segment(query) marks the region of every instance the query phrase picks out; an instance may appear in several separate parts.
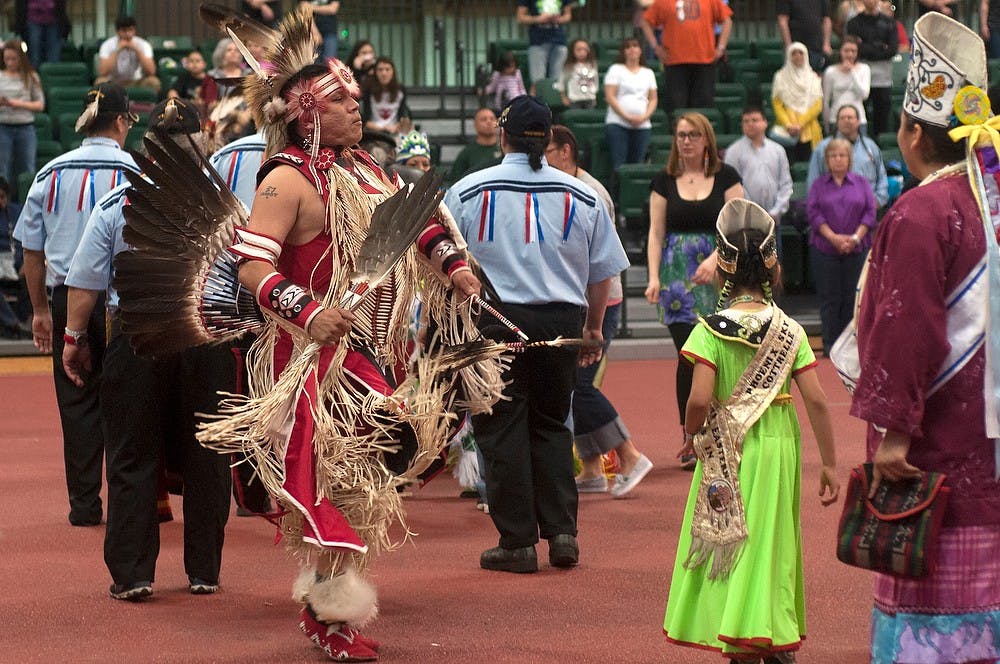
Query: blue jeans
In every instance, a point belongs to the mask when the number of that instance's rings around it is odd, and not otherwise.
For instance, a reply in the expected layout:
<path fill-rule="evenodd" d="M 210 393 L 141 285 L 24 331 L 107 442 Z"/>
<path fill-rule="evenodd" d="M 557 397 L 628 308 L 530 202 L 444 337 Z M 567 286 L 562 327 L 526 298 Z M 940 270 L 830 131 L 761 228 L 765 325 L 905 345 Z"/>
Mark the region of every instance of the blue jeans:
<path fill-rule="evenodd" d="M 820 252 L 813 246 L 809 246 L 809 253 L 813 279 L 820 302 L 820 311 L 824 354 L 828 355 L 830 349 L 852 318 L 857 284 L 868 252 L 858 252 L 846 255 L 831 255 Z"/>
<path fill-rule="evenodd" d="M 544 78 L 557 78 L 567 57 L 567 46 L 563 44 L 546 43 L 538 45 L 531 45 L 528 49 L 528 62 L 530 83 L 533 84 Z"/>
<path fill-rule="evenodd" d="M 41 62 L 60 62 L 63 39 L 59 24 L 46 25 L 27 22 L 25 40 L 28 48 L 28 55 L 33 68 L 37 71 Z"/>
<path fill-rule="evenodd" d="M 322 58 L 338 58 L 338 35 L 337 31 L 332 33 L 323 35 L 322 49 L 321 54 Z"/>
<path fill-rule="evenodd" d="M 616 124 L 606 124 L 606 131 L 607 145 L 613 171 L 617 172 L 620 166 L 625 163 L 639 163 L 644 162 L 651 139 L 652 129 L 642 129 L 629 128 Z"/>
<path fill-rule="evenodd" d="M 0 124 L 0 172 L 10 185 L 16 189 L 16 176 L 23 172 L 35 173 L 36 169 L 35 155 L 37 139 L 34 124 L 30 123 L 21 125 Z M 27 192 L 20 192 L 22 195 Z"/>
<path fill-rule="evenodd" d="M 996 31 L 991 28 L 990 31 L 990 37 L 986 44 L 987 57 L 991 59 L 996 59 L 1000 58 L 1000 31 Z"/>

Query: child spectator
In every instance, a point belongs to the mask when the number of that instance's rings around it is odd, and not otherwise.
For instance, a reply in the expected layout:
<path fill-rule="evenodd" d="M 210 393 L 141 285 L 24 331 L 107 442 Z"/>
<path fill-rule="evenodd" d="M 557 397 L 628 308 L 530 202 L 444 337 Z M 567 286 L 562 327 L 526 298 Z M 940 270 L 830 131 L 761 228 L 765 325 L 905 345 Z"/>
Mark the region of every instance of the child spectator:
<path fill-rule="evenodd" d="M 494 109 L 498 112 L 505 107 L 510 101 L 516 97 L 527 94 L 523 79 L 514 54 L 510 51 L 506 51 L 499 56 L 492 75 L 484 90 L 486 95 L 493 95 Z"/>
<path fill-rule="evenodd" d="M 180 98 L 186 100 L 195 100 L 206 77 L 206 62 L 199 50 L 193 50 L 181 60 L 183 68 L 169 89 L 167 94 L 168 98 Z"/>
<path fill-rule="evenodd" d="M 556 87 L 561 93 L 563 104 L 570 108 L 590 109 L 596 107 L 596 100 L 599 87 L 597 59 L 591 45 L 586 40 L 576 39 L 570 45 L 570 56 L 562 68 Z"/>

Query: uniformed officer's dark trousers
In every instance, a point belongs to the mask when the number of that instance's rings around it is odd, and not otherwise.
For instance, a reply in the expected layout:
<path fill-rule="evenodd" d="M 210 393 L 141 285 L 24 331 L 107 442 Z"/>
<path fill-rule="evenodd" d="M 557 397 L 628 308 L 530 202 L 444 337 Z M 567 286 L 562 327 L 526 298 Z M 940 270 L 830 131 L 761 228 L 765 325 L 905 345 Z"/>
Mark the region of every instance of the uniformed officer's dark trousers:
<path fill-rule="evenodd" d="M 503 379 L 511 382 L 503 393 L 510 400 L 501 400 L 494 405 L 492 414 L 473 417 L 476 440 L 485 458 L 485 478 L 491 518 L 500 534 L 499 544 L 506 549 L 533 545 L 541 538 L 547 539 L 559 534 L 575 535 L 578 499 L 574 478 L 572 433 L 566 425 L 576 373 L 577 348 L 532 348 L 515 356 Z M 503 312 L 533 340 L 550 340 L 559 337 L 580 337 L 583 319 L 581 307 L 567 304 L 528 305 L 504 304 Z M 481 325 L 496 324 L 484 313 Z"/>

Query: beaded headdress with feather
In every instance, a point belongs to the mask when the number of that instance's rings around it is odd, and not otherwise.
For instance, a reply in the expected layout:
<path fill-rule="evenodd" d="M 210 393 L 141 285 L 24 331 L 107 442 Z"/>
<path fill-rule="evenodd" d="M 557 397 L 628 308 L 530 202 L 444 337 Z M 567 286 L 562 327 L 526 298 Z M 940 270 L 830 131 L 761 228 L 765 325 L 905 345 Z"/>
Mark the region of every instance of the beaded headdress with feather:
<path fill-rule="evenodd" d="M 282 94 L 282 90 L 290 80 L 304 68 L 317 62 L 312 33 L 312 8 L 305 4 L 286 16 L 276 29 L 268 28 L 229 8 L 212 4 L 203 4 L 200 9 L 201 19 L 231 37 L 253 71 L 243 81 L 244 98 L 253 115 L 258 128 L 267 140 L 267 153 L 272 154 L 289 143 L 288 124 L 305 116 L 312 116 L 312 135 L 304 137 L 304 146 L 314 159 L 319 148 L 319 118 L 331 96 L 341 91 L 355 98 L 360 98 L 360 88 L 350 68 L 334 57 L 325 61 L 326 74 L 297 82 Z M 263 59 L 257 60 L 248 47 L 246 42 L 253 42 L 263 48 Z"/>

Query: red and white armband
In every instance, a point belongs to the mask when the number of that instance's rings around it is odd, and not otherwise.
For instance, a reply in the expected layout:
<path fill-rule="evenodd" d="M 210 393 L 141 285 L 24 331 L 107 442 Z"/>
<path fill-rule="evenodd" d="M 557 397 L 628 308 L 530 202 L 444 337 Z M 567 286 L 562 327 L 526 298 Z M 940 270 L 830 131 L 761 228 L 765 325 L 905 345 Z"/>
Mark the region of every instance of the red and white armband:
<path fill-rule="evenodd" d="M 310 323 L 324 308 L 309 295 L 305 290 L 277 272 L 273 272 L 265 277 L 258 287 L 256 298 L 261 307 L 270 311 L 284 320 L 292 323 L 306 332 Z"/>
<path fill-rule="evenodd" d="M 247 261 L 261 261 L 276 265 L 282 249 L 281 243 L 274 238 L 261 233 L 244 228 L 237 228 L 235 232 L 236 238 L 235 243 L 229 247 L 229 251 L 237 256 L 237 264 L 239 265 Z"/>

